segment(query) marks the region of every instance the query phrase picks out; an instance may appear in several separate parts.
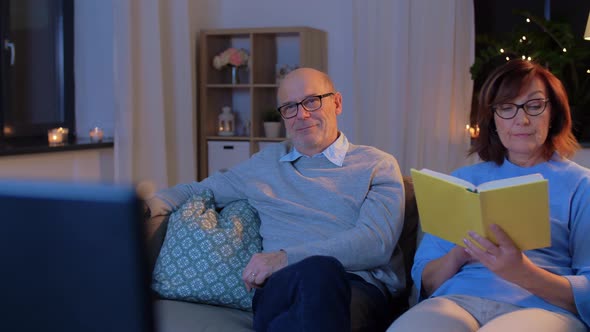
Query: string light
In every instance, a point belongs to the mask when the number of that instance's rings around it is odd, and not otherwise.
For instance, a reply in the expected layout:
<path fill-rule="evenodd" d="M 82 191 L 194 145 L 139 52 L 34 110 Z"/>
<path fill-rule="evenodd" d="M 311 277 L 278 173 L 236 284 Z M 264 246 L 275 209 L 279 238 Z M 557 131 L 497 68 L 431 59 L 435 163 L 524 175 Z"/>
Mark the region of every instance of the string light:
<path fill-rule="evenodd" d="M 527 39 L 526 36 L 523 35 L 522 38 L 522 40 L 526 40 Z"/>
<path fill-rule="evenodd" d="M 532 21 L 528 18 L 526 18 L 526 22 L 529 23 Z"/>
<path fill-rule="evenodd" d="M 530 61 L 533 59 L 529 56 L 528 58 L 527 56 L 527 60 Z"/>
<path fill-rule="evenodd" d="M 508 56 L 505 58 L 507 62 L 508 60 L 509 62 L 510 58 Z"/>
<path fill-rule="evenodd" d="M 562 48 L 564 49 L 562 50 L 564 53 L 568 51 L 567 50 L 566 48 Z"/>
<path fill-rule="evenodd" d="M 501 48 L 500 51 L 500 53 L 504 53 L 505 52 L 503 48 Z"/>
<path fill-rule="evenodd" d="M 522 59 L 525 60 L 526 58 L 526 56 L 524 55 L 522 55 Z"/>
<path fill-rule="evenodd" d="M 586 72 L 589 74 L 590 74 L 590 70 L 589 68 Z"/>

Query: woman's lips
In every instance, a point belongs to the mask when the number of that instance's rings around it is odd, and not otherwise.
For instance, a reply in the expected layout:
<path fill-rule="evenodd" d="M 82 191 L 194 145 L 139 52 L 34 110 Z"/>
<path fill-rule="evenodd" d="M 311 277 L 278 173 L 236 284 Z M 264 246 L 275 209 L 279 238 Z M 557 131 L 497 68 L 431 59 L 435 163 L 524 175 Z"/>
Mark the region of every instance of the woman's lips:
<path fill-rule="evenodd" d="M 523 138 L 524 138 L 534 135 L 531 133 L 519 133 L 517 134 L 512 134 L 512 136 Z"/>

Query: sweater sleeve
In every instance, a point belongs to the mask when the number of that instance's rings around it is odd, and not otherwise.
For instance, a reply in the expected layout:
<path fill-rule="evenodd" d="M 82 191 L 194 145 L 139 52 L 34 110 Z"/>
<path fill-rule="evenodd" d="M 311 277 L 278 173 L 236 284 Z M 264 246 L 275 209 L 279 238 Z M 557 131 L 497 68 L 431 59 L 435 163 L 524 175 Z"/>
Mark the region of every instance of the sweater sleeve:
<path fill-rule="evenodd" d="M 570 227 L 570 251 L 572 254 L 572 268 L 576 275 L 565 276 L 569 281 L 572 287 L 575 305 L 581 318 L 586 325 L 590 326 L 590 241 L 588 241 L 588 234 L 590 234 L 590 177 L 584 177 L 581 182 L 572 198 L 571 206 Z"/>
<path fill-rule="evenodd" d="M 414 284 L 418 291 L 419 296 L 419 300 L 422 300 L 422 276 L 424 269 L 428 263 L 445 255 L 455 246 L 455 244 L 432 235 L 427 233 L 425 233 L 419 245 L 414 259 L 414 263 L 412 267 L 411 274 Z"/>
<path fill-rule="evenodd" d="M 381 160 L 373 170 L 370 186 L 361 207 L 355 227 L 342 232 L 335 236 L 325 240 L 309 242 L 300 245 L 284 248 L 288 256 L 289 265 L 313 255 L 321 255 L 332 256 L 339 260 L 348 271 L 358 271 L 370 269 L 387 264 L 391 258 L 402 229 L 405 203 L 403 183 L 400 171 L 397 162 L 392 155 Z"/>
<path fill-rule="evenodd" d="M 204 189 L 209 189 L 214 193 L 215 202 L 218 207 L 222 207 L 226 204 L 233 201 L 247 198 L 243 190 L 245 186 L 243 182 L 241 174 L 248 174 L 251 164 L 250 160 L 246 160 L 224 173 L 218 172 L 213 174 L 199 183 L 197 181 L 185 184 L 180 184 L 170 188 L 158 191 L 155 195 L 166 203 L 170 209 L 170 212 L 175 210 L 193 195 L 198 193 Z"/>

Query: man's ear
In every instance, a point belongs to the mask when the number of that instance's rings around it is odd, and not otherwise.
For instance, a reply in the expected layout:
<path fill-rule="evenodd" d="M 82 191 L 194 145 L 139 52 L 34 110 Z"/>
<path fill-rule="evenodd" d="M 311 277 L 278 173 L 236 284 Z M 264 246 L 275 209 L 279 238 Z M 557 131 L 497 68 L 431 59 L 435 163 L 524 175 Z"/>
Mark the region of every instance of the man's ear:
<path fill-rule="evenodd" d="M 335 92 L 334 97 L 335 109 L 335 113 L 336 115 L 340 115 L 342 112 L 342 96 L 339 92 Z"/>

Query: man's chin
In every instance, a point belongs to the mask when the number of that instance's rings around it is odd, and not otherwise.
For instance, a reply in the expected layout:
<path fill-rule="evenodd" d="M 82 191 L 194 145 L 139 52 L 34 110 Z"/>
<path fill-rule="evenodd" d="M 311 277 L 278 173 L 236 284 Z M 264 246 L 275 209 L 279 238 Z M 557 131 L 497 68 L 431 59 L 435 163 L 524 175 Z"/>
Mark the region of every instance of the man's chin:
<path fill-rule="evenodd" d="M 293 143 L 298 150 L 304 150 L 311 149 L 315 148 L 318 144 L 316 140 L 307 139 L 299 137 L 297 138 L 292 139 Z"/>

